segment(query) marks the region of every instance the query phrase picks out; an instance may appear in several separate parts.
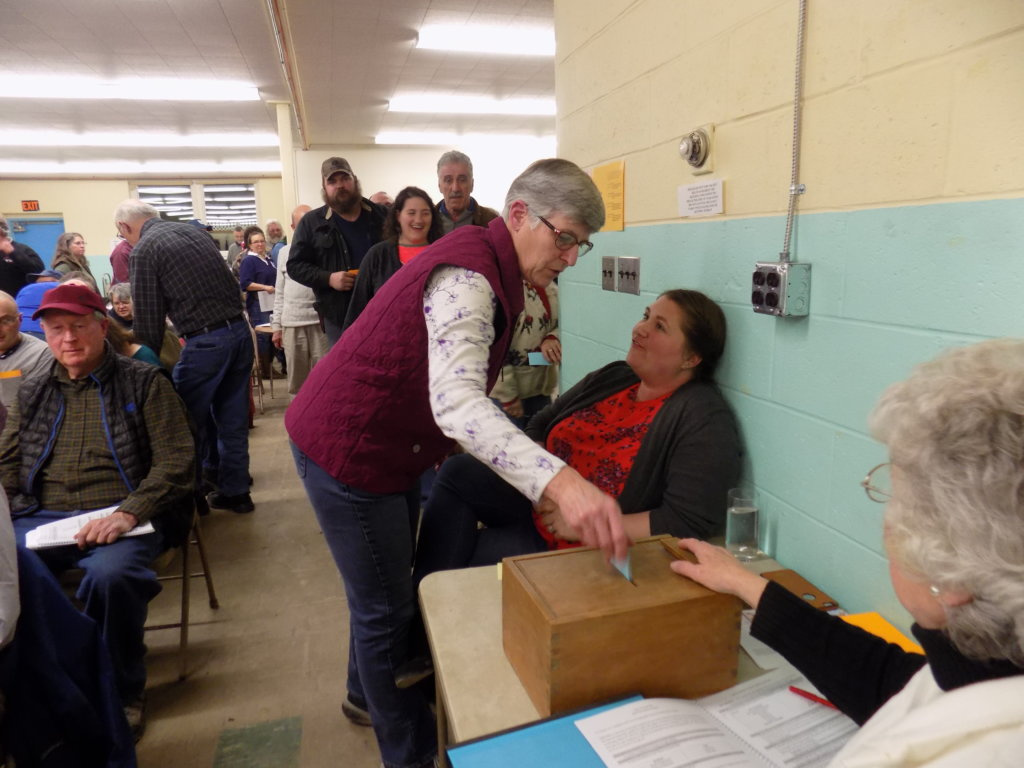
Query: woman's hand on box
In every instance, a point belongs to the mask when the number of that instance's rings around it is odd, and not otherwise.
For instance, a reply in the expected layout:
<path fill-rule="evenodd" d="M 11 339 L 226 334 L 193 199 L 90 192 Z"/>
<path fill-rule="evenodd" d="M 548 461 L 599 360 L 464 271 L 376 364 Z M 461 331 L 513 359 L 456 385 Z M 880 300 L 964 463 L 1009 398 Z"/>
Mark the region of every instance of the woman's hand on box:
<path fill-rule="evenodd" d="M 767 580 L 748 570 L 725 549 L 697 539 L 688 538 L 677 541 L 679 547 L 692 553 L 697 559 L 696 563 L 681 559 L 673 561 L 670 565 L 672 570 L 697 582 L 714 591 L 735 595 L 751 606 L 756 607 L 767 584 Z"/>

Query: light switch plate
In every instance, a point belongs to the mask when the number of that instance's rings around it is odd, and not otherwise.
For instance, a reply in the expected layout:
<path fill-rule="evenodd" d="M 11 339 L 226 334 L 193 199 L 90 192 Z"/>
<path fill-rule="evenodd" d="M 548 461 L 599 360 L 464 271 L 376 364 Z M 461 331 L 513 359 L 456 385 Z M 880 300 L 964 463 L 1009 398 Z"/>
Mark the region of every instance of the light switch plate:
<path fill-rule="evenodd" d="M 616 292 L 616 258 L 611 256 L 604 256 L 601 261 L 602 273 L 602 290 Z"/>
<path fill-rule="evenodd" d="M 618 257 L 616 274 L 618 279 L 617 286 L 618 292 L 630 293 L 638 296 L 640 292 L 640 257 Z"/>

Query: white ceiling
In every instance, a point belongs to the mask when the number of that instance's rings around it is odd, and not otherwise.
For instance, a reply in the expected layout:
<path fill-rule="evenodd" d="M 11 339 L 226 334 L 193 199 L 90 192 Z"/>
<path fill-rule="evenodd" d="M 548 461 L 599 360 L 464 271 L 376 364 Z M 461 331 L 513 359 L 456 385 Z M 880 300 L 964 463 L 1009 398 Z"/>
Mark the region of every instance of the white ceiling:
<path fill-rule="evenodd" d="M 20 73 L 117 77 L 142 76 L 239 80 L 257 85 L 262 102 L 187 102 L 0 99 L 0 130 L 29 128 L 85 132 L 161 130 L 188 133 L 277 131 L 273 101 L 291 100 L 278 56 L 267 0 L 4 0 L 0 31 L 0 78 L 17 77 Z M 553 0 L 277 0 L 305 120 L 305 138 L 310 145 L 369 144 L 380 130 L 414 130 L 553 134 L 554 117 L 501 117 L 387 113 L 387 100 L 397 93 L 466 93 L 554 97 L 553 59 L 450 53 L 414 49 L 416 31 L 425 23 L 466 21 L 513 26 L 552 25 Z M 204 159 L 209 160 L 278 160 L 278 148 L 14 148 L 0 145 L 0 159 L 92 161 Z"/>

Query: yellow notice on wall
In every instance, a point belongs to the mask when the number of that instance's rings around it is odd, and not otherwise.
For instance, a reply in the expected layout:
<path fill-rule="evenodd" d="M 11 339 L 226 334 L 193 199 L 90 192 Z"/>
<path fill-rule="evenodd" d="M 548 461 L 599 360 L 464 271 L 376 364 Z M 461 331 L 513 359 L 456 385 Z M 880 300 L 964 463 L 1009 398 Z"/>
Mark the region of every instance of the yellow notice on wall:
<path fill-rule="evenodd" d="M 593 168 L 592 177 L 602 196 L 605 207 L 605 223 L 600 231 L 622 231 L 624 227 L 624 161 L 621 160 Z"/>

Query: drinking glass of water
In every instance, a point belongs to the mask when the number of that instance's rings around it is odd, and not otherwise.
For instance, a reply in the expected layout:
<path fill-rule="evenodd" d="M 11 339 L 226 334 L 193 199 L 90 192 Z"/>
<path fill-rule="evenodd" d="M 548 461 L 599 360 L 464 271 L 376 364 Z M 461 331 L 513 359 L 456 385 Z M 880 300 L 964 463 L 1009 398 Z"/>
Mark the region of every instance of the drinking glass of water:
<path fill-rule="evenodd" d="M 728 490 L 728 500 L 725 543 L 728 550 L 740 561 L 749 561 L 764 556 L 759 547 L 758 509 L 755 491 L 750 487 L 740 487 Z"/>

